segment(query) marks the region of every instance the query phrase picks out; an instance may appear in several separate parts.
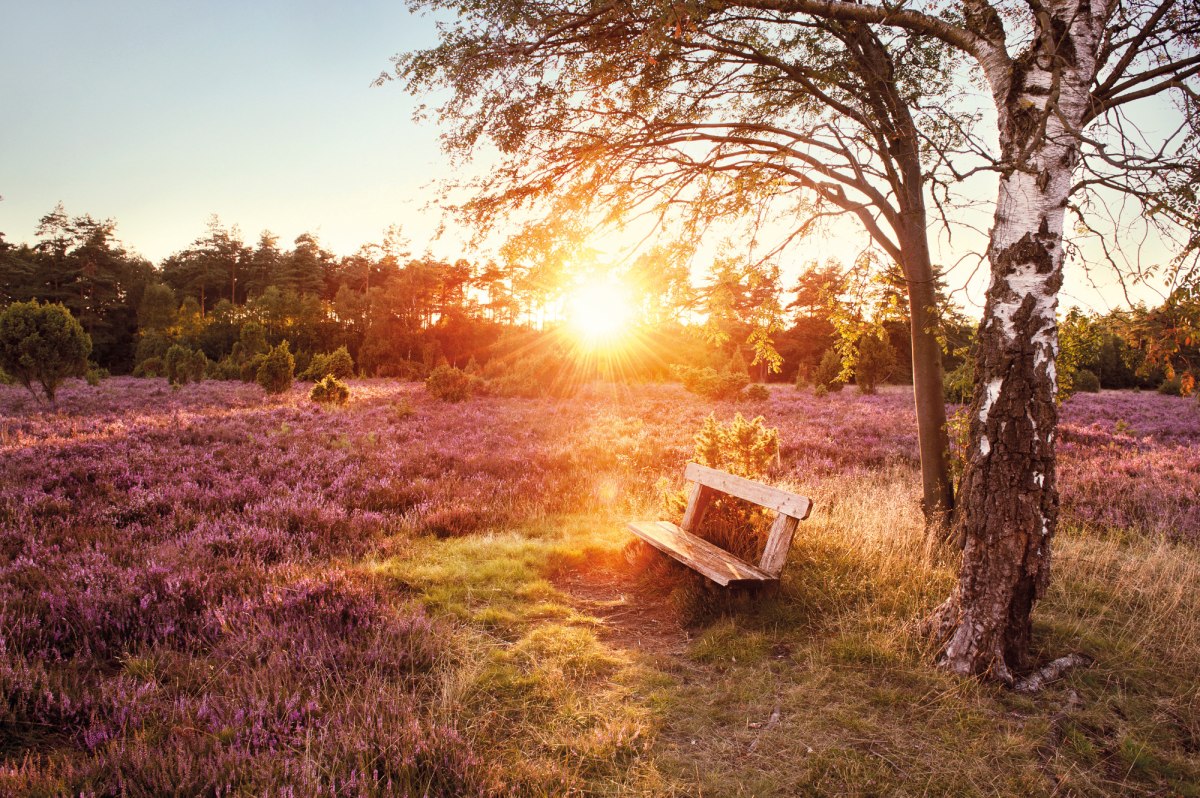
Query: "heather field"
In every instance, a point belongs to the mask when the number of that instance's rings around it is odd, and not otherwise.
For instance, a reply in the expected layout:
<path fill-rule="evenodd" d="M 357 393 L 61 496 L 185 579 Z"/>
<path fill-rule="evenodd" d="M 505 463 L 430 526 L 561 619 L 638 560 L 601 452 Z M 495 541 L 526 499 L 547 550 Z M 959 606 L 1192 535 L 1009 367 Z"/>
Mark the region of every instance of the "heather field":
<path fill-rule="evenodd" d="M 778 385 L 762 403 L 711 403 L 668 385 L 623 389 L 594 385 L 569 401 L 478 398 L 451 405 L 430 398 L 420 384 L 352 380 L 349 404 L 332 410 L 311 403 L 304 387 L 270 400 L 253 384 L 208 382 L 172 390 L 160 379 L 117 378 L 65 387 L 52 413 L 15 387 L 0 389 L 0 795 L 192 796 L 697 795 L 1200 795 L 1200 502 L 1200 408 L 1195 401 L 1142 392 L 1077 395 L 1063 407 L 1059 438 L 1062 515 L 1054 584 L 1036 613 L 1038 645 L 1046 657 L 1079 650 L 1096 661 L 1032 698 L 933 671 L 914 623 L 950 591 L 953 563 L 928 561 L 922 544 L 912 397 L 901 387 L 866 398 L 849 390 L 823 398 Z M 709 413 L 759 415 L 780 432 L 780 458 L 769 481 L 813 496 L 816 508 L 796 539 L 779 593 L 752 599 L 718 593 L 628 541 L 626 520 L 660 516 L 662 493 L 679 487 L 696 431 Z"/>

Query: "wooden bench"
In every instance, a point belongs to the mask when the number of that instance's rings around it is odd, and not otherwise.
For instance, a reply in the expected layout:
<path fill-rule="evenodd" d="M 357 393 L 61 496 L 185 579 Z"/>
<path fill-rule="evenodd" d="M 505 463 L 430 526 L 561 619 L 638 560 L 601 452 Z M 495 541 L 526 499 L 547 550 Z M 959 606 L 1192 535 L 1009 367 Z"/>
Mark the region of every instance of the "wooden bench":
<path fill-rule="evenodd" d="M 784 565 L 798 522 L 807 518 L 813 505 L 810 499 L 721 471 L 689 462 L 685 470 L 685 479 L 693 484 L 681 526 L 665 521 L 634 522 L 627 525 L 632 532 L 656 548 L 722 586 L 763 584 L 777 582 Z M 699 525 L 707 508 L 719 494 L 730 495 L 756 504 L 776 512 L 761 559 L 757 565 L 749 563 L 693 533 Z"/>

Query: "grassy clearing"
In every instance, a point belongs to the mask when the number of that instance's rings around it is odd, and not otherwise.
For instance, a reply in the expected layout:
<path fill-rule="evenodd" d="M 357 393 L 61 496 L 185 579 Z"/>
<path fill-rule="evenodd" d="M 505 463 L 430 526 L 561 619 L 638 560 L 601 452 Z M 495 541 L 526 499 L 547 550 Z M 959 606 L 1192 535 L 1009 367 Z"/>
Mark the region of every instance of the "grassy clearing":
<path fill-rule="evenodd" d="M 439 706 L 476 745 L 497 759 L 511 789 L 520 794 L 775 796 L 781 795 L 1200 795 L 1200 725 L 1194 664 L 1200 645 L 1196 588 L 1200 562 L 1194 549 L 1164 544 L 1102 542 L 1068 533 L 1061 539 L 1056 585 L 1038 612 L 1038 638 L 1048 656 L 1082 649 L 1098 662 L 1031 698 L 933 672 L 913 622 L 949 592 L 952 569 L 924 565 L 910 470 L 896 468 L 874 475 L 827 480 L 816 492 L 819 511 L 801 528 L 778 595 L 734 602 L 701 588 L 688 573 L 644 559 L 631 587 L 658 584 L 658 600 L 632 591 L 626 601 L 662 601 L 679 617 L 684 632 L 679 656 L 628 648 L 613 631 L 622 624 L 592 613 L 558 584 L 563 574 L 592 572 L 596 580 L 619 577 L 626 536 L 613 516 L 554 518 L 526 528 L 449 541 L 427 541 L 409 556 L 380 562 L 374 568 L 416 591 L 433 614 L 455 620 L 454 664 L 446 671 Z"/>
<path fill-rule="evenodd" d="M 600 640 L 598 619 L 576 610 L 573 600 L 550 582 L 560 572 L 613 558 L 622 543 L 615 518 L 559 518 L 522 530 L 496 532 L 448 541 L 427 541 L 410 556 L 375 563 L 371 569 L 418 593 L 432 612 L 458 622 L 452 665 L 445 670 L 437 709 L 459 720 L 457 726 L 499 761 L 509 788 L 524 794 L 640 794 L 667 789 L 648 754 L 671 679 L 643 665 L 636 653 L 613 648 Z"/>

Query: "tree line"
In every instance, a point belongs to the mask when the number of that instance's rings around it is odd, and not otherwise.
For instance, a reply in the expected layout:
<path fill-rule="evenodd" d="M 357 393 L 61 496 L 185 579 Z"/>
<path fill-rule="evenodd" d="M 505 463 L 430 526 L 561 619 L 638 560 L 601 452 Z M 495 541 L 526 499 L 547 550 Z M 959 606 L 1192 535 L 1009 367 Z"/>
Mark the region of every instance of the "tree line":
<path fill-rule="evenodd" d="M 253 245 L 213 217 L 201 236 L 157 265 L 129 252 L 117 238 L 115 221 L 68 215 L 61 204 L 40 219 L 33 244 L 10 244 L 0 235 L 0 300 L 6 303 L 34 300 L 64 304 L 91 338 L 93 363 L 112 373 L 165 373 L 162 361 L 173 345 L 204 353 L 214 376 L 237 377 L 231 358 L 248 337 L 269 347 L 288 341 L 302 373 L 314 355 L 346 348 L 363 375 L 420 378 L 441 362 L 460 367 L 522 352 L 539 339 L 551 337 L 563 320 L 556 303 L 570 278 L 561 267 L 414 257 L 396 227 L 346 257 L 332 254 L 309 232 L 297 237 L 290 248 L 281 247 L 277 236 L 264 231 Z M 869 264 L 812 264 L 786 289 L 777 267 L 719 259 L 696 284 L 685 266 L 660 251 L 637 259 L 624 273 L 636 311 L 638 347 L 622 355 L 623 378 L 669 378 L 671 365 L 747 370 L 759 381 L 788 379 L 832 385 L 853 379 L 863 341 L 881 341 L 886 348 L 884 380 L 912 383 L 911 326 L 904 274 L 896 268 L 873 269 Z M 1197 365 L 1196 302 L 1174 295 L 1160 306 L 1097 315 L 1073 309 L 1060 322 L 1062 389 L 1157 387 L 1186 394 L 1194 389 Z M 948 300 L 939 282 L 933 292 L 949 401 L 969 400 L 974 323 Z M 815 376 L 831 351 L 836 354 L 837 373 Z"/>

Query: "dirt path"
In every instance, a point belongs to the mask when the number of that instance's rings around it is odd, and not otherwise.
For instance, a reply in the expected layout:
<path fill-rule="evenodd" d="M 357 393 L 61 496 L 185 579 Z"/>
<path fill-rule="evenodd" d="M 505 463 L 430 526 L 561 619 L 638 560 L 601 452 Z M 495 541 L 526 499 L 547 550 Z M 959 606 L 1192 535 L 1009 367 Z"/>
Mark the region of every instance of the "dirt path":
<path fill-rule="evenodd" d="M 574 599 L 577 609 L 600 619 L 603 625 L 600 637 L 613 646 L 653 656 L 677 657 L 685 653 L 691 635 L 683 626 L 665 590 L 657 591 L 646 585 L 627 569 L 597 567 L 585 570 L 564 573 L 554 580 L 555 585 Z"/>

